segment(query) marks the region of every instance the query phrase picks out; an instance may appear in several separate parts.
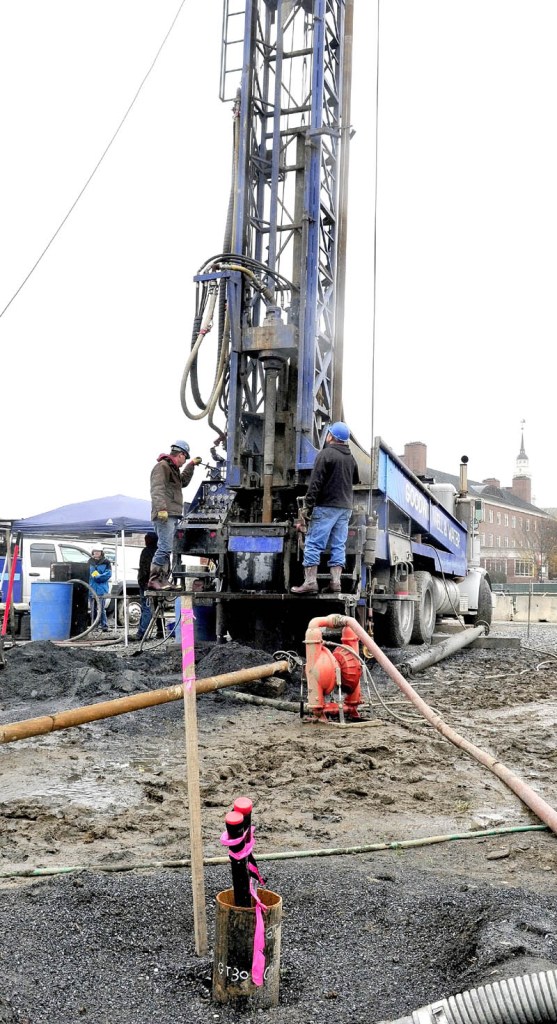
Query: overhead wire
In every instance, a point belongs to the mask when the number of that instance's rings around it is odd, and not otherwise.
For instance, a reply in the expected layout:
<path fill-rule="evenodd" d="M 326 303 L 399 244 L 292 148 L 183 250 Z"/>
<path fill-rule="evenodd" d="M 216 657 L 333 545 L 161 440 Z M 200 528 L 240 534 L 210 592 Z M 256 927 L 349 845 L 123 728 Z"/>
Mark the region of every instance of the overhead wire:
<path fill-rule="evenodd" d="M 377 222 L 378 200 L 378 150 L 379 128 L 379 87 L 380 79 L 379 75 L 380 65 L 379 61 L 380 53 L 380 0 L 377 0 L 377 28 L 376 59 L 375 118 L 375 165 L 373 241 L 373 281 L 372 290 L 373 298 L 372 321 L 371 385 L 370 404 L 370 428 L 371 432 L 370 447 L 370 460 L 373 460 L 374 442 L 375 388 L 376 321 L 377 281 Z M 371 517 L 373 512 L 372 501 L 373 488 L 370 486 L 368 512 Z"/>
<path fill-rule="evenodd" d="M 152 61 L 123 117 L 83 186 L 54 233 L 33 265 L 8 302 L 0 312 L 0 318 L 4 315 L 19 294 L 41 262 L 67 221 L 88 187 L 122 128 L 136 102 L 160 55 L 177 21 L 186 0 L 181 0 L 180 5 Z"/>

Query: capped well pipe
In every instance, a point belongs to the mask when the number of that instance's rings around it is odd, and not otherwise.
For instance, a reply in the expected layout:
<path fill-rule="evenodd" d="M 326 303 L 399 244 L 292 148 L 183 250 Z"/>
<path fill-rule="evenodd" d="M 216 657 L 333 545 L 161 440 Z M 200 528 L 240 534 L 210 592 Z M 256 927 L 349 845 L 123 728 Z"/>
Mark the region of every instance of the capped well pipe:
<path fill-rule="evenodd" d="M 181 684 L 166 688 L 154 690 L 108 701 L 93 704 L 70 710 L 8 724 L 0 727 L 0 743 L 8 743 L 38 735 L 43 735 L 55 731 L 173 701 L 183 699 L 184 689 Z M 288 659 L 268 664 L 196 680 L 196 695 L 207 693 L 220 688 L 254 682 L 290 669 Z"/>

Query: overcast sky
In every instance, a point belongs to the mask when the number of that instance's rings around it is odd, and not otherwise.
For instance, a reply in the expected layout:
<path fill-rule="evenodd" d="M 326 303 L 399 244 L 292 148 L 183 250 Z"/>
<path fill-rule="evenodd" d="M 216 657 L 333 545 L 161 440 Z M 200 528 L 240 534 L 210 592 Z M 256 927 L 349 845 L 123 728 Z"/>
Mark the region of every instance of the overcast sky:
<path fill-rule="evenodd" d="M 540 506 L 557 505 L 554 432 L 557 246 L 557 148 L 554 141 L 557 98 L 557 4 L 551 0 L 381 0 L 375 389 L 374 428 L 398 453 L 409 440 L 428 444 L 428 465 L 457 474 L 461 454 L 468 454 L 470 478 L 498 477 L 504 486 L 512 480 L 523 418 L 535 500 Z M 178 387 L 189 344 L 194 306 L 193 275 L 203 261 L 221 248 L 229 182 L 231 117 L 218 98 L 221 27 L 221 0 L 185 0 L 178 20 L 118 137 L 43 260 L 0 320 L 1 376 L 0 517 L 29 516 L 68 502 L 117 493 L 147 498 L 149 474 L 156 458 L 176 437 L 191 440 L 192 453 L 207 457 L 214 433 L 183 418 Z M 3 156 L 0 165 L 0 309 L 8 303 L 71 207 L 119 124 L 181 4 L 175 0 L 0 0 L 0 126 Z M 375 147 L 375 64 L 377 9 L 375 0 L 356 0 L 348 272 L 344 396 L 347 420 L 366 448 L 371 435 L 372 256 Z"/>

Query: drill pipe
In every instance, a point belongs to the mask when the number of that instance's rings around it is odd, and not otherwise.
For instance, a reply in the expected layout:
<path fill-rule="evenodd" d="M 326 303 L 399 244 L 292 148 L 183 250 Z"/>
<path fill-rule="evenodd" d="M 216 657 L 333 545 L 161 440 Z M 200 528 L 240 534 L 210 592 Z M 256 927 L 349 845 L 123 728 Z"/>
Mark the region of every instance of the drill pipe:
<path fill-rule="evenodd" d="M 403 676 L 413 675 L 441 661 L 472 643 L 486 632 L 486 627 L 482 625 L 475 627 L 469 627 L 451 636 L 441 643 L 431 647 L 399 666 L 399 670 Z"/>
<path fill-rule="evenodd" d="M 56 713 L 49 715 L 7 724 L 0 727 L 0 744 L 11 742 L 51 732 L 169 702 L 182 699 L 184 691 L 182 684 L 165 688 L 149 691 Z M 289 661 L 283 660 L 268 664 L 196 680 L 196 695 L 207 693 L 223 687 L 249 683 L 289 670 Z"/>

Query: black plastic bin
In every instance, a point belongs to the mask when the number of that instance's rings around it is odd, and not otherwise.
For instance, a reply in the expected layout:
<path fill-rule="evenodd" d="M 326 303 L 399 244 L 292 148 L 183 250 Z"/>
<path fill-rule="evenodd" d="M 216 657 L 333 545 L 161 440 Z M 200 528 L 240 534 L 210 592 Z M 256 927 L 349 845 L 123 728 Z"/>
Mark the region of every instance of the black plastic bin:
<path fill-rule="evenodd" d="M 72 599 L 72 611 L 70 631 L 70 637 L 76 636 L 83 632 L 89 624 L 89 592 L 84 586 L 74 585 Z M 65 582 L 76 579 L 81 580 L 85 583 L 89 583 L 89 565 L 85 562 L 57 562 L 50 565 L 50 579 L 54 582 Z"/>

